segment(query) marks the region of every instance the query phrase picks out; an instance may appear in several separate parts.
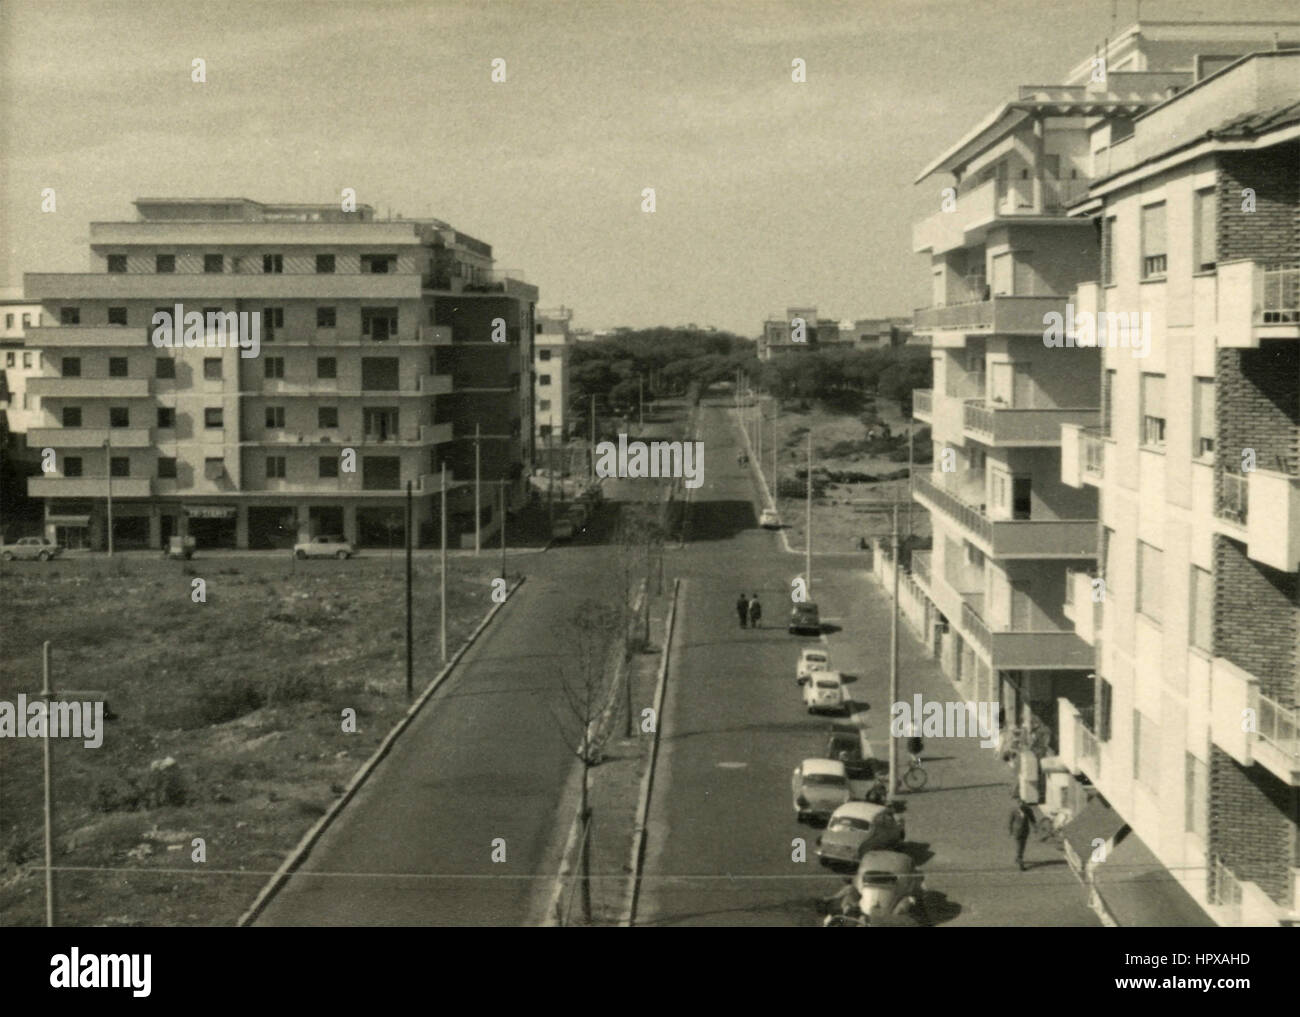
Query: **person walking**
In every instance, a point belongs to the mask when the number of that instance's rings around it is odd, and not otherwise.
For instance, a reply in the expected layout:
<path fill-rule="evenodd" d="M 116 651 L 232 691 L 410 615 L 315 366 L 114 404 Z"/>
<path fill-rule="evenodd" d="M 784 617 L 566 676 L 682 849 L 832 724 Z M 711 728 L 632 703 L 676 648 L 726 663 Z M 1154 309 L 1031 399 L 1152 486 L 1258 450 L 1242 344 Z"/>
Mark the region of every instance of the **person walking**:
<path fill-rule="evenodd" d="M 754 593 L 752 598 L 749 603 L 748 610 L 750 627 L 754 629 L 762 628 L 760 624 L 762 612 L 761 606 L 757 593 Z"/>
<path fill-rule="evenodd" d="M 747 628 L 747 621 L 749 613 L 749 605 L 743 593 L 741 593 L 736 603 L 736 608 L 738 615 L 741 629 Z"/>
<path fill-rule="evenodd" d="M 1020 871 L 1025 871 L 1024 853 L 1032 822 L 1032 813 L 1029 806 L 1019 798 L 1018 794 L 1013 789 L 1012 796 L 1014 804 L 1009 819 L 1009 832 L 1016 845 L 1016 852 L 1015 861 Z"/>

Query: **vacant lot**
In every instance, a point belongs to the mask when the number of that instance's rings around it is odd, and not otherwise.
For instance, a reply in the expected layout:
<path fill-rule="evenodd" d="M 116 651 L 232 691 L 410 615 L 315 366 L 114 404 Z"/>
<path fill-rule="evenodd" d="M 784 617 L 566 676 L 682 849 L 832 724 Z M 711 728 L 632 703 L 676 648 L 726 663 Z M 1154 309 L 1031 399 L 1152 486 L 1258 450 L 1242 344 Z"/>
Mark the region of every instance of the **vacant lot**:
<path fill-rule="evenodd" d="M 268 553 L 176 562 L 141 556 L 73 558 L 48 564 L 10 563 L 0 568 L 0 700 L 12 702 L 41 688 L 41 642 L 51 641 L 54 687 L 102 694 L 113 715 L 97 750 L 67 739 L 54 741 L 55 865 L 70 870 L 58 873 L 56 921 L 61 925 L 232 924 L 289 850 L 330 804 L 408 705 L 405 692 L 404 562 L 401 556 L 303 562 Z M 0 909 L 5 926 L 44 921 L 41 740 L 5 738 L 0 742 Z M 499 560 L 489 554 L 480 559 L 454 558 L 449 567 L 448 649 L 453 653 L 491 607 L 491 585 Z M 415 567 L 415 687 L 417 692 L 440 670 L 437 559 L 423 556 Z M 206 581 L 206 604 L 191 599 L 196 577 Z M 343 731 L 344 710 L 356 710 L 356 733 Z M 194 838 L 202 838 L 207 861 L 195 861 Z"/>

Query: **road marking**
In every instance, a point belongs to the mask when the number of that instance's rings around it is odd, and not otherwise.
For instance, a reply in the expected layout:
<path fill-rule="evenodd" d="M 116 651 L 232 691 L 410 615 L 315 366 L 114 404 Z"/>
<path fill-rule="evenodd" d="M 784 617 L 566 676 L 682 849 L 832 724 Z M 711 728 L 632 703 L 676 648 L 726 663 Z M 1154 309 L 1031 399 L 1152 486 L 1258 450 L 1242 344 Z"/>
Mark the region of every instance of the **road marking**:
<path fill-rule="evenodd" d="M 749 765 L 745 762 L 731 761 L 724 761 L 716 764 L 717 768 L 730 769 L 741 769 L 745 768 Z"/>

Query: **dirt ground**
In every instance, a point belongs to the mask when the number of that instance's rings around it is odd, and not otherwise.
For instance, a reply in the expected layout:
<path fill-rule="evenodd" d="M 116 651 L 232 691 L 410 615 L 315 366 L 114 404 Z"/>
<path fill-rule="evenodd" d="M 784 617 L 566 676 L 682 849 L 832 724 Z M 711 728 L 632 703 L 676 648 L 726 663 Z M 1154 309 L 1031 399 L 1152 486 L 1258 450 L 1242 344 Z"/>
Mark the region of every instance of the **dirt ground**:
<path fill-rule="evenodd" d="M 304 562 L 269 554 L 181 562 L 146 556 L 72 558 L 48 563 L 9 563 L 0 569 L 1 699 L 12 702 L 41 688 L 41 641 L 51 641 L 54 688 L 102 693 L 112 714 L 99 749 L 61 738 L 52 743 L 55 814 L 56 923 L 67 925 L 230 925 L 292 847 L 328 807 L 408 706 L 405 690 L 404 560 L 401 555 Z M 41 739 L 3 738 L 0 749 L 0 925 L 44 923 Z M 490 593 L 499 558 L 452 558 L 449 569 L 448 654 L 454 652 L 491 607 Z M 440 670 L 437 560 L 416 560 L 414 580 L 414 649 L 416 693 Z M 206 604 L 191 599 L 197 577 L 206 581 Z M 355 710 L 355 734 L 342 730 L 347 709 Z M 206 859 L 197 862 L 195 838 L 201 838 Z"/>

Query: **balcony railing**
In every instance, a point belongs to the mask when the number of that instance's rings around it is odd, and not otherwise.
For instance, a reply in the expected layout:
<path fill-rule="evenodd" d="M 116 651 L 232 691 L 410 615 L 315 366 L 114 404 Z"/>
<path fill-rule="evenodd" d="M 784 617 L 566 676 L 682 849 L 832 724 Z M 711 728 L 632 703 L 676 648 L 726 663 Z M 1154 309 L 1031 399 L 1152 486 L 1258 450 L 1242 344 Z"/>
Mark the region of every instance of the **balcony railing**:
<path fill-rule="evenodd" d="M 919 416 L 923 414 L 928 417 L 933 414 L 933 389 L 914 389 L 912 393 L 913 416 Z"/>
<path fill-rule="evenodd" d="M 1265 266 L 1262 271 L 1262 305 L 1258 313 L 1260 324 L 1291 324 L 1300 323 L 1300 262 Z"/>
<path fill-rule="evenodd" d="M 1085 428 L 1082 432 L 1082 440 L 1084 456 L 1084 473 L 1100 478 L 1104 476 L 1104 441 L 1102 432 L 1100 428 Z"/>
<path fill-rule="evenodd" d="M 1082 716 L 1076 716 L 1075 735 L 1075 744 L 1079 758 L 1091 762 L 1094 772 L 1100 763 L 1099 741 L 1095 733 L 1088 725 Z"/>
<path fill-rule="evenodd" d="M 963 427 L 980 435 L 995 445 L 1055 446 L 1061 443 L 1061 424 L 1095 424 L 1099 416 L 1099 410 L 1091 408 L 1022 408 L 1006 406 L 980 399 L 971 399 L 963 404 Z"/>
<path fill-rule="evenodd" d="M 997 557 L 1040 558 L 1081 558 L 1095 555 L 1097 544 L 1096 519 L 990 519 L 982 508 L 966 502 L 931 479 L 932 475 L 923 473 L 914 476 L 914 494 L 927 499 L 985 545 L 985 550 Z"/>
<path fill-rule="evenodd" d="M 916 309 L 914 313 L 914 327 L 917 332 L 938 331 L 972 331 L 998 333 L 1042 334 L 1045 328 L 1044 317 L 1050 312 L 1063 313 L 1066 300 L 1065 296 L 1028 296 L 996 295 L 987 300 Z"/>
<path fill-rule="evenodd" d="M 1240 919 L 1242 896 L 1241 885 L 1236 876 L 1217 854 L 1213 859 L 1210 870 L 1209 900 L 1211 904 L 1227 909 L 1230 915 L 1230 920 L 1234 922 Z"/>
<path fill-rule="evenodd" d="M 991 640 L 989 628 L 979 612 L 978 608 L 967 598 L 973 596 L 980 596 L 980 604 L 983 596 L 977 595 L 963 594 L 962 613 L 962 626 L 979 645 L 987 650 L 990 646 Z"/>
<path fill-rule="evenodd" d="M 915 490 L 938 504 L 942 511 L 955 519 L 963 526 L 981 537 L 987 542 L 992 543 L 992 521 L 978 508 L 968 504 L 944 489 L 923 473 L 914 477 Z"/>
<path fill-rule="evenodd" d="M 1289 757 L 1300 768 L 1300 713 L 1296 709 L 1286 707 L 1261 693 L 1258 693 L 1258 707 L 1259 736 L 1270 743 Z"/>
<path fill-rule="evenodd" d="M 932 551 L 913 551 L 911 557 L 911 572 L 916 579 L 928 589 L 931 585 L 931 561 Z"/>
<path fill-rule="evenodd" d="M 1246 525 L 1248 518 L 1248 479 L 1247 475 L 1224 472 L 1220 474 L 1221 484 L 1217 510 L 1218 516 L 1241 525 Z"/>

